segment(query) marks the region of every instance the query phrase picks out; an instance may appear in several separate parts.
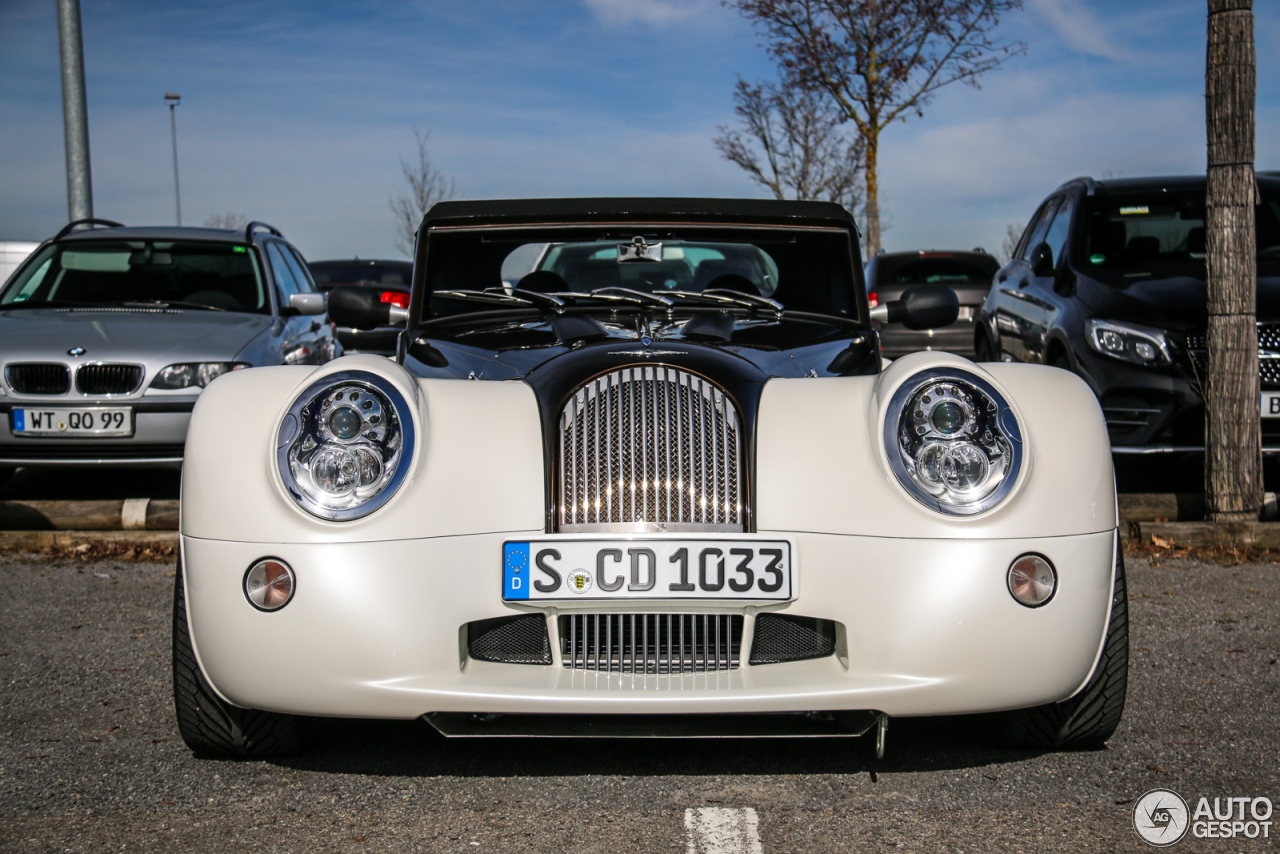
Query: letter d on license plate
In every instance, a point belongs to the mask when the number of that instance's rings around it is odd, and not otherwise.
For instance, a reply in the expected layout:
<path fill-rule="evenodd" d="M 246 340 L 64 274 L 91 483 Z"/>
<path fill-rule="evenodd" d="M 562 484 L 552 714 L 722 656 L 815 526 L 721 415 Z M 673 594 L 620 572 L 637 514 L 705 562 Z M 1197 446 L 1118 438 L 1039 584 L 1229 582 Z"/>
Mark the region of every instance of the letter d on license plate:
<path fill-rule="evenodd" d="M 675 539 L 595 540 L 550 539 L 504 543 L 503 553 L 503 599 L 510 601 L 592 599 L 632 599 L 760 600 L 783 601 L 792 599 L 791 543 L 784 541 L 736 539 L 712 540 Z"/>

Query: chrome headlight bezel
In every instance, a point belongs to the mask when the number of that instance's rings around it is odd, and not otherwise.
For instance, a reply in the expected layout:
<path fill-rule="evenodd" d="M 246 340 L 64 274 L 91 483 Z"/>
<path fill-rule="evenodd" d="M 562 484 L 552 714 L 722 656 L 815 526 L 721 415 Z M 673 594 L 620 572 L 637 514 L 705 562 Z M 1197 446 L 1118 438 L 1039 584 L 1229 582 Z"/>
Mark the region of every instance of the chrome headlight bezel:
<path fill-rule="evenodd" d="M 1098 318 L 1089 318 L 1084 325 L 1086 343 L 1091 349 L 1101 355 L 1120 361 L 1144 367 L 1166 367 L 1172 364 L 1168 338 L 1164 331 L 1156 328 Z M 1150 359 L 1138 351 L 1144 346 L 1150 349 Z"/>
<path fill-rule="evenodd" d="M 317 518 L 333 521 L 347 521 L 361 518 L 375 512 L 394 496 L 407 477 L 416 445 L 416 427 L 409 404 L 396 386 L 382 376 L 369 371 L 353 370 L 332 373 L 314 382 L 297 395 L 281 420 L 278 430 L 276 455 L 277 469 L 286 491 L 299 507 Z M 301 483 L 298 476 L 302 463 L 294 452 L 309 436 L 314 444 L 308 450 L 312 458 L 325 448 L 353 448 L 357 455 L 368 445 L 385 452 L 387 444 L 394 444 L 389 458 L 380 458 L 381 471 L 380 482 L 356 503 L 340 507 L 326 506 L 313 496 L 314 485 Z M 386 413 L 394 417 L 394 424 L 383 422 L 382 441 L 363 441 L 360 435 L 350 438 L 335 436 L 327 423 L 309 414 L 316 402 L 341 390 L 345 393 L 347 387 L 374 394 L 377 414 Z M 354 497 L 359 490 L 358 486 L 350 491 Z M 310 475 L 304 470 L 304 481 Z"/>
<path fill-rule="evenodd" d="M 924 370 L 911 376 L 896 389 L 887 407 L 883 427 L 884 446 L 890 467 L 902 487 L 917 501 L 935 511 L 950 516 L 973 516 L 994 508 L 1006 498 L 1014 488 L 1022 471 L 1024 450 L 1021 431 L 1016 417 L 1003 396 L 990 382 L 966 370 L 948 367 Z M 963 453 L 971 456 L 975 449 L 984 461 L 983 480 L 989 480 L 995 473 L 990 467 L 992 454 L 996 453 L 1001 466 L 997 481 L 986 491 L 976 491 L 973 500 L 948 500 L 948 495 L 956 492 L 935 481 L 932 490 L 925 485 L 929 482 L 918 473 L 918 458 L 910 453 L 903 439 L 905 426 L 919 421 L 909 406 L 928 389 L 951 384 L 961 393 L 946 393 L 932 408 L 953 402 L 966 420 L 951 434 L 940 433 L 935 427 L 924 425 L 924 433 L 910 433 L 912 437 L 923 436 L 918 454 L 922 457 L 926 449 L 938 446 L 951 449 L 965 449 Z M 979 432 L 977 442 L 967 439 L 980 429 L 992 433 L 989 443 L 983 444 L 984 436 Z M 971 418 L 974 425 L 972 431 L 965 428 Z M 932 410 L 924 418 L 932 419 Z"/>

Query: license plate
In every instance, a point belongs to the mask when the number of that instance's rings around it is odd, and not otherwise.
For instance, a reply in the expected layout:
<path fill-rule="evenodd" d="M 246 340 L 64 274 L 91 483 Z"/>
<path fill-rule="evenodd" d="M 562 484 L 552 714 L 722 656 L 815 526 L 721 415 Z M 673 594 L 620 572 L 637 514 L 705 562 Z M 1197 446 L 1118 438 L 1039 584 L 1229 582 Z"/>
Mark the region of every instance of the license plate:
<path fill-rule="evenodd" d="M 609 540 L 555 540 L 504 542 L 504 600 L 649 599 L 791 600 L 793 594 L 790 543 L 786 541 L 665 539 Z"/>
<path fill-rule="evenodd" d="M 1280 418 L 1280 392 L 1261 392 L 1261 418 Z"/>
<path fill-rule="evenodd" d="M 128 407 L 107 408 L 103 407 L 87 408 L 15 408 L 12 412 L 13 433 L 17 436 L 57 436 L 61 437 L 106 436 L 131 436 L 133 432 L 132 410 Z"/>

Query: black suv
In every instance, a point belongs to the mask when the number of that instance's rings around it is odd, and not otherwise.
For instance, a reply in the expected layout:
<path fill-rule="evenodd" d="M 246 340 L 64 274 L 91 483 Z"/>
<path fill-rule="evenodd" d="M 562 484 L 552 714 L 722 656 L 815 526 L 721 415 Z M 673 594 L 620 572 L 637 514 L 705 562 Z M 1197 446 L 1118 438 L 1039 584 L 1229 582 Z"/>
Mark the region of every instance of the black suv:
<path fill-rule="evenodd" d="M 1063 184 L 1038 208 L 1007 265 L 1001 268 L 982 307 L 974 333 L 977 359 L 1034 362 L 1073 370 L 1090 384 L 1101 401 L 1115 453 L 1141 453 L 1204 450 L 1203 379 L 1206 359 L 1205 178 L 1196 176 L 1097 181 L 1082 177 Z M 1256 227 L 1258 260 L 1257 311 L 1261 365 L 1263 446 L 1266 451 L 1280 453 L 1280 177 L 1260 174 Z"/>
<path fill-rule="evenodd" d="M 408 308 L 413 264 L 409 261 L 361 259 L 355 258 L 346 260 L 329 260 L 310 262 L 309 267 L 318 289 L 326 294 L 337 285 L 352 285 L 378 290 L 380 302 L 403 308 Z M 395 354 L 397 337 L 400 331 L 399 327 L 387 327 L 364 331 L 338 326 L 337 335 L 347 353 L 360 352 L 391 356 Z"/>

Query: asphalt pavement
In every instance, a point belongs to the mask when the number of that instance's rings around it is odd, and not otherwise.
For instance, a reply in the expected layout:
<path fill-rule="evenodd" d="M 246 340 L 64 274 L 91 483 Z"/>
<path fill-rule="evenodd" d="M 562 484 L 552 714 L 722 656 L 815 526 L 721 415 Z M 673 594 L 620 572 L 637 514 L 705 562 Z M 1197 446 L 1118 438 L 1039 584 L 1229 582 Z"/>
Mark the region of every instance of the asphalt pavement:
<path fill-rule="evenodd" d="M 1279 566 L 1268 564 L 1225 567 L 1180 559 L 1129 558 L 1133 659 L 1129 705 L 1122 725 L 1106 750 L 1066 753 L 1012 751 L 987 746 L 982 718 L 893 720 L 886 757 L 877 763 L 861 739 L 642 741 L 533 739 L 445 740 L 420 722 L 320 721 L 309 754 L 276 762 L 195 760 L 178 736 L 170 698 L 169 621 L 173 566 L 168 563 L 97 561 L 8 553 L 0 556 L 0 848 L 5 852 L 475 851 L 547 852 L 1124 851 L 1145 849 L 1131 826 L 1133 803 L 1151 788 L 1169 787 L 1194 804 L 1200 796 L 1263 796 L 1280 802 L 1280 692 Z M 1272 850 L 1273 842 L 1186 837 L 1176 851 Z M 1035 639 L 1017 638 L 1003 667 L 1035 667 Z M 287 665 L 288 649 L 269 653 Z"/>

